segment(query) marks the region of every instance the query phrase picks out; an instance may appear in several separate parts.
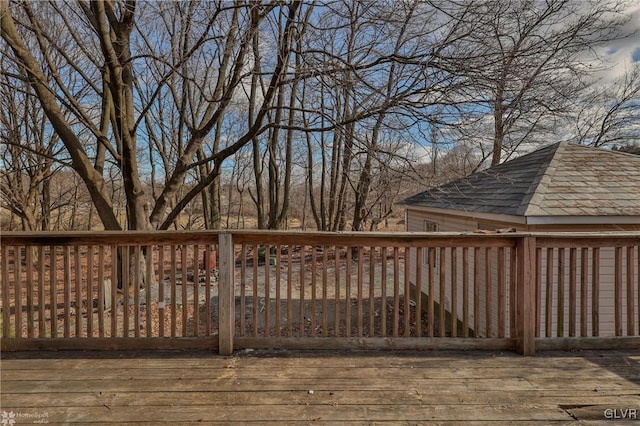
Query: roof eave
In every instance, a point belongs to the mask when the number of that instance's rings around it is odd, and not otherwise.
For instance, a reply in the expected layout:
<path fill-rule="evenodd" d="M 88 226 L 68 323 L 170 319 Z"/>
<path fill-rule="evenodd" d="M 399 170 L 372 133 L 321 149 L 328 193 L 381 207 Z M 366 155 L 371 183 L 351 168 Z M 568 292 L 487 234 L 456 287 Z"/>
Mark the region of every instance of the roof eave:
<path fill-rule="evenodd" d="M 577 224 L 590 225 L 613 225 L 617 224 L 624 225 L 640 225 L 640 216 L 571 216 L 567 215 L 565 216 L 528 216 L 525 218 L 528 225 L 573 225 Z"/>
<path fill-rule="evenodd" d="M 526 218 L 522 216 L 493 213 L 488 213 L 471 211 L 447 209 L 432 207 L 422 206 L 414 204 L 405 204 L 405 208 L 408 210 L 415 210 L 423 212 L 438 214 L 443 214 L 474 219 L 520 224 L 526 224 Z"/>

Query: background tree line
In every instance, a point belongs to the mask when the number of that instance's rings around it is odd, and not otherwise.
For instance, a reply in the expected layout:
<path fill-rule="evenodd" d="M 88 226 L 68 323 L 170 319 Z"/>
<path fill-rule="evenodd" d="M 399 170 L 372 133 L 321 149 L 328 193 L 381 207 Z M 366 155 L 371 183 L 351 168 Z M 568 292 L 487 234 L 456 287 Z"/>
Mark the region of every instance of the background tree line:
<path fill-rule="evenodd" d="M 36 2 L 0 1 L 1 56 L 0 61 L 0 185 L 3 207 L 12 224 L 26 230 L 69 229 L 165 229 L 238 227 L 285 228 L 295 219 L 298 226 L 332 231 L 376 229 L 393 213 L 394 203 L 406 195 L 509 159 L 534 147 L 563 140 L 633 151 L 640 143 L 640 69 L 637 61 L 618 81 L 600 81 L 608 65 L 604 45 L 638 35 L 627 13 L 631 2 L 578 0 L 455 2 L 429 1 L 258 1 L 150 2 L 118 1 Z"/>

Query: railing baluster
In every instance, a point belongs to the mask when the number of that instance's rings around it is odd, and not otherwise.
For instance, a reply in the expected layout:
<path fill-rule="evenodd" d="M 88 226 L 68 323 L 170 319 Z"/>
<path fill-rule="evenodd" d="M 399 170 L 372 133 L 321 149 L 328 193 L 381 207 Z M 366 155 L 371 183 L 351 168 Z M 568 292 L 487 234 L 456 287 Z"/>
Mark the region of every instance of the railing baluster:
<path fill-rule="evenodd" d="M 123 300 L 123 337 L 129 337 L 130 325 L 130 299 L 132 288 L 132 278 L 130 275 L 131 252 L 131 248 L 128 244 L 122 247 L 122 264 L 123 262 L 122 270 L 123 280 L 122 284 Z"/>
<path fill-rule="evenodd" d="M 200 284 L 199 269 L 199 245 L 194 243 L 193 248 L 193 262 L 192 266 L 193 270 L 193 304 L 194 308 L 193 319 L 193 336 L 199 336 L 200 334 L 199 328 L 200 328 L 199 318 L 200 316 L 200 305 L 199 288 Z"/>
<path fill-rule="evenodd" d="M 293 246 L 289 243 L 287 253 L 287 335 L 292 338 L 293 334 L 293 324 L 294 320 L 293 315 L 293 253 Z"/>
<path fill-rule="evenodd" d="M 110 337 L 118 337 L 118 325 L 117 321 L 118 305 L 117 290 L 119 283 L 119 279 L 118 272 L 119 268 L 118 261 L 118 248 L 116 245 L 112 245 L 111 248 L 111 332 Z M 124 285 L 121 287 L 124 288 Z"/>
<path fill-rule="evenodd" d="M 105 246 L 101 244 L 98 248 L 98 281 L 97 285 L 98 301 L 97 305 L 98 309 L 98 337 L 102 338 L 105 337 L 105 320 L 104 316 L 105 312 L 105 290 L 104 285 L 105 279 L 104 275 L 105 261 Z"/>
<path fill-rule="evenodd" d="M 263 308 L 264 312 L 264 336 L 267 337 L 271 335 L 270 324 L 270 309 L 271 299 L 270 294 L 271 290 L 270 285 L 270 277 L 271 247 L 268 243 L 264 245 L 265 250 L 264 261 L 264 304 Z"/>
<path fill-rule="evenodd" d="M 505 328 L 505 313 L 506 309 L 505 286 L 505 276 L 504 247 L 498 247 L 497 252 L 497 280 L 498 302 L 498 319 L 497 317 L 498 325 L 498 337 L 502 338 L 506 337 Z"/>
<path fill-rule="evenodd" d="M 13 247 L 15 251 L 14 264 L 15 290 L 15 300 L 16 304 L 15 311 L 15 338 L 23 338 L 22 328 L 23 330 L 22 316 L 23 307 L 22 294 L 22 247 L 20 246 Z M 25 256 L 26 254 L 26 246 L 25 248 Z"/>
<path fill-rule="evenodd" d="M 570 248 L 569 259 L 569 337 L 576 337 L 576 307 L 577 301 L 576 284 L 577 280 L 576 276 L 577 270 L 577 252 L 576 248 Z"/>
<path fill-rule="evenodd" d="M 158 337 L 165 337 L 165 311 L 166 302 L 164 294 L 164 282 L 165 272 L 164 265 L 165 245 L 159 245 L 158 250 L 158 296 L 158 316 L 159 314 L 158 323 Z"/>
<path fill-rule="evenodd" d="M 46 303 L 45 298 L 45 253 L 44 246 L 40 245 L 38 248 L 38 337 L 42 338 L 45 337 L 46 331 L 45 308 Z"/>
<path fill-rule="evenodd" d="M 581 248 L 580 294 L 580 337 L 588 337 L 587 327 L 588 321 L 588 252 L 589 248 Z"/>
<path fill-rule="evenodd" d="M 458 290 L 458 281 L 457 274 L 458 270 L 457 257 L 458 250 L 457 247 L 451 247 L 451 337 L 458 337 Z"/>
<path fill-rule="evenodd" d="M 87 337 L 93 337 L 93 296 L 94 274 L 93 268 L 94 268 L 93 256 L 94 252 L 92 245 L 88 245 L 86 249 L 87 251 L 87 283 L 86 287 L 87 291 L 87 302 L 86 306 L 87 316 Z"/>
<path fill-rule="evenodd" d="M 334 274 L 335 283 L 334 298 L 334 336 L 337 337 L 341 335 L 340 330 L 341 314 L 340 316 L 341 296 L 340 285 L 341 265 L 341 261 L 340 257 L 341 251 L 338 246 L 334 246 L 334 265 L 335 269 Z"/>
<path fill-rule="evenodd" d="M 252 284 L 253 282 L 252 291 L 252 318 L 253 336 L 256 337 L 258 336 L 258 330 L 259 326 L 258 317 L 259 297 L 258 292 L 258 277 L 259 255 L 259 245 L 254 243 L 253 247 Z"/>
<path fill-rule="evenodd" d="M 626 293 L 627 305 L 627 335 L 631 336 L 635 335 L 634 328 L 634 285 L 634 247 L 630 245 L 627 249 L 627 257 L 626 261 L 627 271 L 626 275 L 627 283 Z M 638 296 L 640 299 L 640 294 Z"/>
<path fill-rule="evenodd" d="M 517 250 L 513 247 L 509 248 L 510 256 L 509 286 L 509 315 L 510 333 L 511 337 L 516 337 L 516 328 L 517 294 L 516 288 L 517 280 Z M 542 302 L 541 297 L 537 297 L 536 304 L 539 313 L 541 311 L 541 304 Z M 541 274 L 539 274 L 536 279 L 537 281 L 541 281 Z M 539 252 L 539 257 L 541 260 L 541 252 Z M 537 324 L 541 324 L 539 320 Z"/>
<path fill-rule="evenodd" d="M 351 291 L 352 269 L 352 246 L 346 246 L 346 278 L 345 283 L 346 287 L 345 312 L 345 318 L 346 336 L 349 337 L 352 335 L 351 318 Z"/>
<path fill-rule="evenodd" d="M 399 273 L 399 247 L 395 246 L 394 249 L 394 282 L 393 315 L 393 337 L 399 337 Z"/>
<path fill-rule="evenodd" d="M 554 279 L 553 274 L 553 252 L 553 248 L 547 248 L 547 263 L 546 286 L 546 291 L 545 326 L 545 337 L 551 337 L 552 335 L 553 290 L 553 283 Z"/>
<path fill-rule="evenodd" d="M 380 322 L 381 336 L 386 336 L 387 334 L 386 324 L 387 318 L 387 247 L 381 247 L 381 293 L 380 316 Z M 338 285 L 338 282 L 335 284 Z"/>
<path fill-rule="evenodd" d="M 11 318 L 10 314 L 11 308 L 10 288 L 9 265 L 10 261 L 9 256 L 9 247 L 3 244 L 2 249 L 2 300 L 3 304 L 2 315 L 2 338 L 5 339 L 11 338 L 16 336 L 11 336 Z M 13 247 L 14 257 L 14 267 L 16 259 L 15 253 L 17 248 Z"/>
<path fill-rule="evenodd" d="M 264 247 L 264 304 L 262 308 L 264 312 L 264 336 L 267 337 L 271 335 L 271 325 L 269 316 L 271 305 L 271 247 L 269 244 L 265 244 Z"/>
<path fill-rule="evenodd" d="M 358 255 L 357 260 L 358 264 L 357 273 L 357 316 L 356 314 L 357 322 L 357 336 L 362 338 L 363 334 L 363 313 L 362 309 L 363 293 L 363 277 L 364 273 L 363 260 L 364 250 L 362 246 L 357 248 Z"/>
<path fill-rule="evenodd" d="M 81 250 L 79 245 L 74 246 L 75 274 L 75 337 L 82 337 L 83 332 L 82 307 L 83 303 L 82 284 Z"/>
<path fill-rule="evenodd" d="M 468 247 L 463 247 L 462 255 L 463 259 L 463 279 L 462 283 L 463 297 L 463 337 L 469 337 L 469 321 L 470 319 L 469 310 L 469 252 Z"/>
<path fill-rule="evenodd" d="M 151 297 L 152 287 L 152 277 L 156 275 L 153 270 L 153 246 L 149 245 L 146 246 L 145 263 L 146 263 L 145 270 L 145 309 L 146 317 L 145 315 L 146 329 L 146 337 L 152 337 L 153 333 L 152 312 L 152 301 Z M 158 281 L 158 285 L 160 285 L 160 281 Z"/>
<path fill-rule="evenodd" d="M 564 312 L 565 314 L 564 305 L 565 307 L 564 300 L 565 300 L 564 293 L 565 257 L 565 248 L 558 248 L 558 275 L 557 298 L 558 305 L 557 310 L 557 337 L 564 337 Z"/>
<path fill-rule="evenodd" d="M 369 322 L 368 331 L 367 335 L 371 337 L 375 336 L 375 272 L 375 247 L 371 246 L 370 248 L 369 261 L 370 259 L 369 282 L 369 310 L 368 308 Z"/>
<path fill-rule="evenodd" d="M 175 243 L 173 243 L 170 250 L 171 252 L 171 284 L 170 282 L 171 290 L 171 314 L 170 323 L 171 329 L 170 331 L 171 337 L 176 337 L 177 331 L 177 281 L 176 283 L 177 270 L 176 266 L 177 260 L 177 254 L 176 252 L 177 248 Z"/>
<path fill-rule="evenodd" d="M 275 336 L 277 337 L 281 336 L 281 326 L 282 328 L 281 319 L 281 277 L 282 271 L 281 254 L 282 246 L 279 244 L 275 246 L 276 250 L 275 280 L 276 278 L 275 287 L 276 285 L 275 294 Z"/>
<path fill-rule="evenodd" d="M 181 291 L 181 299 L 182 321 L 182 332 L 181 336 L 185 338 L 188 334 L 188 266 L 187 257 L 188 245 L 184 243 L 181 247 Z"/>
<path fill-rule="evenodd" d="M 34 301 L 33 288 L 34 284 L 33 275 L 33 269 L 32 246 L 25 246 L 26 289 L 26 293 L 27 301 L 26 299 L 27 319 L 27 338 L 34 338 Z"/>
<path fill-rule="evenodd" d="M 410 291 L 411 257 L 411 250 L 408 246 L 405 249 L 405 262 L 404 269 L 405 267 L 404 282 L 404 336 L 409 338 L 411 334 L 410 331 Z"/>
<path fill-rule="evenodd" d="M 140 296 L 140 284 L 139 282 L 141 273 L 140 260 L 141 248 L 139 244 L 134 247 L 134 266 L 133 270 L 134 274 L 131 290 L 133 291 L 134 305 L 134 337 L 140 337 L 141 322 L 140 309 L 141 311 Z M 183 266 L 183 288 L 184 286 L 185 274 Z M 184 311 L 186 312 L 186 306 L 183 298 Z M 186 320 L 182 323 L 186 324 Z M 187 334 L 184 332 L 183 336 Z"/>
<path fill-rule="evenodd" d="M 71 300 L 71 250 L 70 246 L 65 246 L 64 251 L 64 337 L 69 338 L 71 333 L 70 332 L 70 322 Z"/>
<path fill-rule="evenodd" d="M 324 245 L 323 247 L 322 266 L 323 264 L 322 271 L 323 305 L 322 333 L 323 337 L 327 337 L 328 333 L 328 301 L 327 297 L 328 287 L 328 246 Z"/>
<path fill-rule="evenodd" d="M 614 306 L 615 318 L 615 336 L 623 336 L 622 321 L 622 312 L 623 308 L 622 303 L 622 274 L 623 270 L 622 265 L 622 247 L 615 247 L 614 289 L 614 300 L 615 308 Z"/>
<path fill-rule="evenodd" d="M 305 336 L 305 282 L 305 268 L 306 256 L 305 254 L 306 248 L 303 244 L 300 249 L 299 258 L 300 258 L 299 267 L 299 274 L 300 278 L 299 287 L 300 292 L 299 303 L 299 337 Z"/>
<path fill-rule="evenodd" d="M 310 318 L 310 335 L 314 338 L 316 334 L 317 318 L 316 308 L 317 300 L 317 284 L 316 279 L 317 267 L 316 260 L 317 252 L 317 248 L 314 244 L 311 248 L 311 295 Z"/>
<path fill-rule="evenodd" d="M 211 265 L 211 259 L 212 253 L 210 243 L 205 245 L 204 259 L 205 277 L 205 310 L 206 314 L 205 319 L 205 336 L 212 336 L 212 322 L 211 289 Z M 245 314 L 241 309 L 241 317 Z M 234 271 L 235 269 L 235 263 L 234 265 Z M 234 319 L 234 325 L 235 323 L 235 317 Z"/>
<path fill-rule="evenodd" d="M 543 257 L 541 248 L 536 248 L 536 276 L 535 280 L 536 290 L 535 288 L 536 294 L 535 306 L 536 324 L 535 337 L 540 337 L 541 327 L 542 303 L 542 259 Z M 513 267 L 514 263 L 512 261 L 512 270 L 514 269 Z M 512 290 L 510 294 L 514 294 Z M 511 249 L 512 253 L 515 251 Z M 513 278 L 511 278 L 512 282 L 513 284 Z"/>
<path fill-rule="evenodd" d="M 416 337 L 421 337 L 422 333 L 422 302 L 422 276 L 423 254 L 423 247 L 419 245 L 416 249 L 416 284 L 415 282 L 416 289 L 415 293 L 416 331 Z"/>
<path fill-rule="evenodd" d="M 446 337 L 446 318 L 445 313 L 446 305 L 445 301 L 446 293 L 446 249 L 447 248 L 443 247 L 436 248 L 440 254 L 439 267 L 439 302 L 439 337 Z"/>
<path fill-rule="evenodd" d="M 58 338 L 57 327 L 57 293 L 58 295 L 57 286 L 57 247 L 53 246 L 50 246 L 50 274 L 49 278 L 50 286 L 50 309 L 51 325 L 50 323 L 51 338 Z"/>
<path fill-rule="evenodd" d="M 474 316 L 474 337 L 480 337 L 482 334 L 480 328 L 480 321 L 481 317 L 480 310 L 480 299 L 481 289 L 480 285 L 481 283 L 480 256 L 481 252 L 480 247 L 474 247 L 474 292 L 473 296 Z"/>
<path fill-rule="evenodd" d="M 490 247 L 485 247 L 485 283 L 484 283 L 486 292 L 485 293 L 485 313 L 486 333 L 486 337 L 492 337 L 493 332 L 492 327 L 492 318 L 493 296 L 492 292 L 493 288 L 492 277 L 492 251 Z"/>
<path fill-rule="evenodd" d="M 592 336 L 596 337 L 599 336 L 599 303 L 600 299 L 599 294 L 599 286 L 600 264 L 600 250 L 598 247 L 594 247 L 592 251 Z"/>
<path fill-rule="evenodd" d="M 246 284 L 247 286 L 246 271 L 247 245 L 243 243 L 241 247 L 241 255 L 240 253 L 241 266 L 240 307 L 240 336 L 246 336 L 246 318 L 247 314 L 246 307 Z"/>
<path fill-rule="evenodd" d="M 436 257 L 435 252 L 435 247 L 428 247 L 427 260 L 428 258 L 428 286 L 427 311 L 427 321 L 428 325 L 427 332 L 428 337 L 434 337 L 435 309 L 435 261 Z"/>

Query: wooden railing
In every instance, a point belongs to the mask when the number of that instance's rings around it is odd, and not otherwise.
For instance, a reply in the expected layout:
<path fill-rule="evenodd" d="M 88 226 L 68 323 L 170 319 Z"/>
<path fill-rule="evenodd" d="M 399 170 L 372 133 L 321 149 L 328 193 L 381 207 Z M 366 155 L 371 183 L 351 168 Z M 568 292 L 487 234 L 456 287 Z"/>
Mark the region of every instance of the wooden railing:
<path fill-rule="evenodd" d="M 2 324 L 3 348 L 119 348 L 190 347 L 211 348 L 216 346 L 215 313 L 217 302 L 217 274 L 214 263 L 218 237 L 215 233 L 107 233 L 28 234 L 7 233 L 2 236 Z"/>
<path fill-rule="evenodd" d="M 640 336 L 640 258 L 638 233 L 625 234 L 593 234 L 585 235 L 550 234 L 536 236 L 536 325 L 537 349 L 613 346 L 630 341 L 640 348 L 636 339 L 624 339 L 623 336 Z"/>
<path fill-rule="evenodd" d="M 239 231 L 235 232 L 158 232 L 34 234 L 6 233 L 2 236 L 1 262 L 2 282 L 2 350 L 41 349 L 209 348 L 227 354 L 238 348 L 379 348 L 516 350 L 531 355 L 536 349 L 639 346 L 640 342 L 640 255 L 640 233 L 592 234 L 569 234 L 319 233 Z"/>

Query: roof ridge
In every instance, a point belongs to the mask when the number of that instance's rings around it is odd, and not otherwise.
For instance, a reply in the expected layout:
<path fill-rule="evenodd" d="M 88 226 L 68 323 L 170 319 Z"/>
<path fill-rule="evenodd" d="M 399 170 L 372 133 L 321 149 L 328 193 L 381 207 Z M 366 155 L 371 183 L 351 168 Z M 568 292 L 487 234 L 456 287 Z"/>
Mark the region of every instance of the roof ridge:
<path fill-rule="evenodd" d="M 520 215 L 527 216 L 532 214 L 532 208 L 539 208 L 544 200 L 545 194 L 549 184 L 555 173 L 560 162 L 560 158 L 569 143 L 564 141 L 556 143 L 555 149 L 552 149 L 547 164 L 540 167 L 539 172 L 533 180 L 518 209 L 516 214 Z"/>

